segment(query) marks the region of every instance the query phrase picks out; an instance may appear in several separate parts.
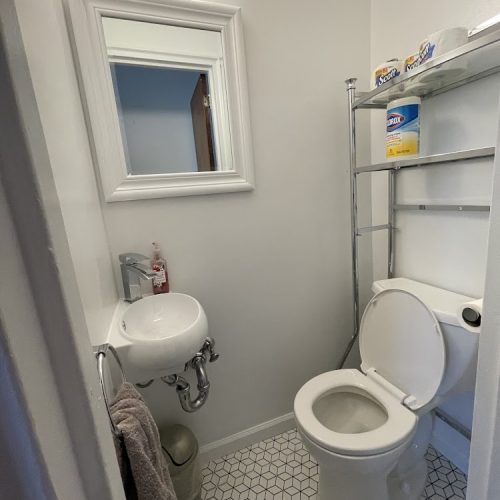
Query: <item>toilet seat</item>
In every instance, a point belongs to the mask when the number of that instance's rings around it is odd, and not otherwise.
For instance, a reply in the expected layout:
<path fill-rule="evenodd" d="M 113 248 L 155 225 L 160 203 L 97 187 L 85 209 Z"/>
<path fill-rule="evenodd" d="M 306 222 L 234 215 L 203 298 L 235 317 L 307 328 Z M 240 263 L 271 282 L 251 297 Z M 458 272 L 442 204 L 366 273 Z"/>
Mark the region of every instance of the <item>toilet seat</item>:
<path fill-rule="evenodd" d="M 362 363 L 361 370 L 367 374 L 373 373 L 380 383 L 386 386 L 389 390 L 402 395 L 404 404 L 412 410 L 416 410 L 428 404 L 437 394 L 444 375 L 446 363 L 446 353 L 443 335 L 438 321 L 433 312 L 415 294 L 399 289 L 386 289 L 376 294 L 366 307 L 361 322 L 359 336 L 359 345 Z"/>
<path fill-rule="evenodd" d="M 356 455 L 363 456 L 379 454 L 395 448 L 411 437 L 416 427 L 417 418 L 415 414 L 404 406 L 385 389 L 358 370 L 345 369 L 324 373 L 308 381 L 299 391 L 295 399 L 294 408 L 295 416 L 301 431 L 318 445 L 332 452 L 344 455 Z M 384 409 L 387 414 L 387 419 L 384 424 L 370 431 L 352 434 L 332 431 L 321 423 L 313 411 L 313 405 L 320 397 L 336 391 L 342 388 L 340 392 L 356 392 L 360 390 L 366 393 Z"/>
<path fill-rule="evenodd" d="M 388 289 L 377 293 L 366 307 L 360 326 L 359 338 L 362 372 L 357 370 L 337 370 L 325 373 L 310 380 L 298 392 L 295 400 L 294 409 L 297 422 L 302 432 L 312 441 L 322 448 L 341 455 L 364 456 L 380 454 L 396 448 L 411 437 L 416 427 L 417 417 L 411 410 L 416 410 L 428 404 L 437 394 L 445 371 L 446 357 L 444 341 L 440 326 L 432 311 L 414 294 L 398 289 Z M 363 423 L 373 423 L 373 427 L 350 432 L 332 430 L 337 424 L 324 425 L 317 416 L 314 409 L 315 405 L 322 404 L 322 420 L 331 417 L 333 423 L 337 418 L 335 412 L 345 408 L 339 402 L 343 396 L 347 402 L 346 414 L 358 418 L 349 406 L 356 399 L 357 411 L 368 410 Z M 374 401 L 385 411 L 387 418 L 383 421 L 369 413 Z M 327 401 L 332 393 L 345 393 L 342 397 L 334 397 Z"/>

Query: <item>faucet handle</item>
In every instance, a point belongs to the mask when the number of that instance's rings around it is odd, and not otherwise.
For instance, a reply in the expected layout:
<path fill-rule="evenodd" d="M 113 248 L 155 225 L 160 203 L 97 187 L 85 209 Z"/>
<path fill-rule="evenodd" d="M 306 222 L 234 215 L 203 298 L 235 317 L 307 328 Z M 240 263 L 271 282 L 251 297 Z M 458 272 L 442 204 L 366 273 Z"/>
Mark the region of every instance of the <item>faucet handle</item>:
<path fill-rule="evenodd" d="M 119 259 L 122 264 L 128 265 L 137 263 L 148 259 L 150 258 L 146 256 L 138 253 L 129 252 L 131 253 L 124 253 L 119 255 Z"/>

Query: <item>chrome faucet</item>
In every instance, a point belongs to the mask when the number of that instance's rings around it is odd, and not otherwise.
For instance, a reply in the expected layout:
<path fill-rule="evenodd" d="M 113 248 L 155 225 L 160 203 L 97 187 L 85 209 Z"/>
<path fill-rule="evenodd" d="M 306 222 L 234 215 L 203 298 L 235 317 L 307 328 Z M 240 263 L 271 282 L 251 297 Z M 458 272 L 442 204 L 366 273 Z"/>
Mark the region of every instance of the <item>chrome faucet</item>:
<path fill-rule="evenodd" d="M 156 273 L 150 268 L 140 263 L 141 262 L 149 259 L 148 257 L 137 253 L 125 253 L 119 255 L 121 273 L 122 277 L 125 300 L 131 303 L 136 301 L 142 298 L 141 279 L 150 280 L 156 277 Z"/>

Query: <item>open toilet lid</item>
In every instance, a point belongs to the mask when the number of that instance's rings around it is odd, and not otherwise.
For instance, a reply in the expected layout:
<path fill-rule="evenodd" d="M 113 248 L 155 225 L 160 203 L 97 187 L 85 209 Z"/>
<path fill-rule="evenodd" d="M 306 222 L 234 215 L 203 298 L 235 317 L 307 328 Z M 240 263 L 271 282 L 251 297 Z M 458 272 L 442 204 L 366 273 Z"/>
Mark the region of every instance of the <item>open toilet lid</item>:
<path fill-rule="evenodd" d="M 359 338 L 362 369 L 365 373 L 373 369 L 388 382 L 412 398 L 407 398 L 410 409 L 418 409 L 430 402 L 435 395 L 441 383 L 445 371 L 446 355 L 444 341 L 440 326 L 432 311 L 416 296 L 406 291 L 397 289 L 387 289 L 376 294 L 366 308 L 361 321 Z"/>

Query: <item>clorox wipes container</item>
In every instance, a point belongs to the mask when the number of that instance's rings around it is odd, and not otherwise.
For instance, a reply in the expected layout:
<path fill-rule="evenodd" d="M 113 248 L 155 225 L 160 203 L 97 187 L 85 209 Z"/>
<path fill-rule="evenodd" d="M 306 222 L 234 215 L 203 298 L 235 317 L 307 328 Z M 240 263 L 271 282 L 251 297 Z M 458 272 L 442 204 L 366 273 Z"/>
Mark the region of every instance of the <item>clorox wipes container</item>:
<path fill-rule="evenodd" d="M 407 158 L 416 157 L 419 153 L 420 123 L 420 113 L 421 99 L 418 97 L 405 97 L 390 102 L 387 106 L 386 145 L 386 159 Z"/>

